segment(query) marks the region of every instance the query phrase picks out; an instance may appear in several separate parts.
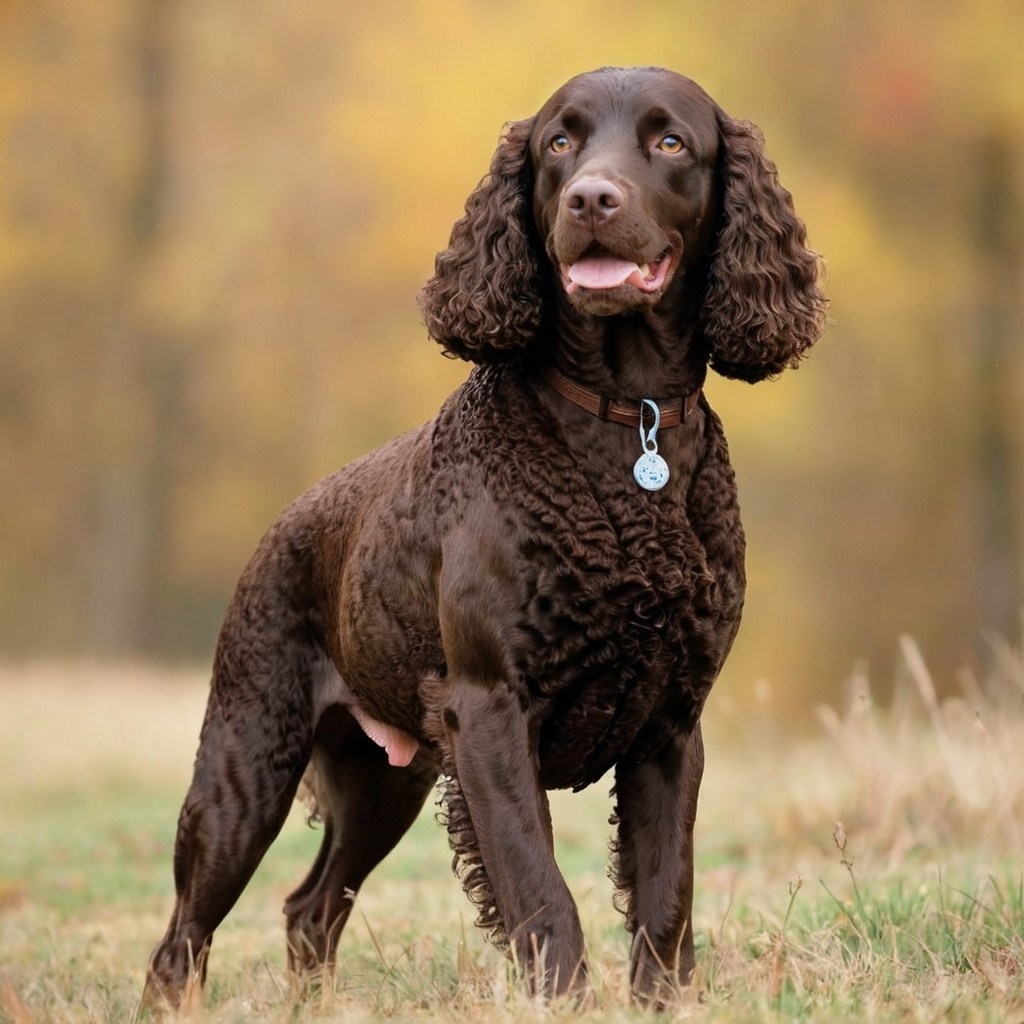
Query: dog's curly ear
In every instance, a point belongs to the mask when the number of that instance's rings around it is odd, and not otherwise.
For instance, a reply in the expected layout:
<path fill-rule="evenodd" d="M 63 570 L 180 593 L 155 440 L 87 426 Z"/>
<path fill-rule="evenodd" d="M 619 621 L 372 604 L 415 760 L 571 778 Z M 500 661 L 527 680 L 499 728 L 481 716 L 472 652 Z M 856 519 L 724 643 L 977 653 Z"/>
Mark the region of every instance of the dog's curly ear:
<path fill-rule="evenodd" d="M 434 275 L 422 288 L 418 301 L 429 333 L 449 355 L 481 363 L 501 361 L 523 350 L 536 337 L 541 319 L 541 298 L 538 263 L 532 238 L 532 172 L 529 145 L 533 119 L 509 123 L 502 134 L 488 174 L 467 200 L 465 215 L 454 225 L 448 248 L 437 254 Z"/>
<path fill-rule="evenodd" d="M 829 304 L 817 284 L 821 265 L 820 257 L 807 247 L 805 226 L 795 213 L 790 194 L 780 185 L 775 166 L 765 155 L 763 137 L 758 128 L 749 122 L 736 121 L 719 111 L 721 148 L 720 167 L 722 202 L 718 239 L 712 258 L 707 291 L 701 312 L 701 333 L 708 347 L 711 367 L 725 376 L 754 383 L 797 365 L 804 352 L 821 336 Z"/>

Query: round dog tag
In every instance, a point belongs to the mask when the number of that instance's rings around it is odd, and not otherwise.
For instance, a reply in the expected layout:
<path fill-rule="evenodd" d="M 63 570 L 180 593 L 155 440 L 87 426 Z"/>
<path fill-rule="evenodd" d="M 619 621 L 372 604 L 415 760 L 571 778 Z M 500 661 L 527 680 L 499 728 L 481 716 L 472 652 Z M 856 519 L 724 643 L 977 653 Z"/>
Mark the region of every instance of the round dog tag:
<path fill-rule="evenodd" d="M 650 491 L 660 490 L 667 483 L 670 474 L 668 464 L 657 452 L 646 452 L 637 459 L 633 469 L 634 478 L 641 487 Z"/>
<path fill-rule="evenodd" d="M 634 465 L 634 478 L 641 487 L 650 491 L 655 491 L 664 487 L 670 476 L 668 464 L 658 453 L 658 447 L 656 437 L 660 421 L 660 409 L 657 403 L 644 398 L 641 402 L 641 414 L 640 435 L 643 452 Z M 648 429 L 643 421 L 645 406 L 653 413 L 653 425 Z"/>

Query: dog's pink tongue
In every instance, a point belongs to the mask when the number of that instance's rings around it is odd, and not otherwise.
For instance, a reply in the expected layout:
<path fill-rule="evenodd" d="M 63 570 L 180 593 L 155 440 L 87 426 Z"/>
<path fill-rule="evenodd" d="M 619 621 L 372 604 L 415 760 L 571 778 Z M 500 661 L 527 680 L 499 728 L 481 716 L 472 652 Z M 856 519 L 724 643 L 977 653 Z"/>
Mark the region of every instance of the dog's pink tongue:
<path fill-rule="evenodd" d="M 567 271 L 568 281 L 567 290 L 571 293 L 577 286 L 594 290 L 611 289 L 625 284 L 634 273 L 641 279 L 640 269 L 636 263 L 610 256 L 585 258 L 573 264 Z"/>

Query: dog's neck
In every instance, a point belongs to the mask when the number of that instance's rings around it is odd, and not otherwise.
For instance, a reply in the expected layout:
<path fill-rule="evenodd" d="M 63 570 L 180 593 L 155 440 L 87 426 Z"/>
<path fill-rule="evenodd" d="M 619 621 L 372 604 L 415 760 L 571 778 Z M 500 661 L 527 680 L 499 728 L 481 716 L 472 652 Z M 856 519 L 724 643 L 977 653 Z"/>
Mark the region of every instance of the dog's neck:
<path fill-rule="evenodd" d="M 553 355 L 553 363 L 559 371 L 590 389 L 613 397 L 664 396 L 688 395 L 700 389 L 706 377 L 706 354 L 699 351 L 696 342 L 696 315 L 687 308 L 690 304 L 682 301 L 664 301 L 653 309 L 610 316 L 582 315 L 572 308 L 566 298 L 560 297 L 557 306 L 553 336 L 558 338 L 558 346 Z"/>

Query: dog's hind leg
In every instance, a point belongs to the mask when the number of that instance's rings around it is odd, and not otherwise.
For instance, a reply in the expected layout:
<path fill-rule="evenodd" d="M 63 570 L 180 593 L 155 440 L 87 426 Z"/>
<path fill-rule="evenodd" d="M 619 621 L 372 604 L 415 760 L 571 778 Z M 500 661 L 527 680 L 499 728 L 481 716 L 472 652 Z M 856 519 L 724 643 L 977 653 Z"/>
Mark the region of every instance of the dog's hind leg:
<path fill-rule="evenodd" d="M 306 657 L 304 643 L 276 634 L 273 644 L 248 636 L 248 644 L 239 639 L 240 631 L 224 631 L 218 650 L 213 679 L 191 785 L 180 813 L 174 852 L 175 908 L 166 934 L 151 956 L 142 1003 L 153 1008 L 178 1007 L 203 985 L 212 934 L 239 897 L 285 820 L 312 750 L 311 686 L 300 669 Z"/>
<path fill-rule="evenodd" d="M 406 767 L 391 766 L 386 751 L 368 737 L 351 713 L 339 703 L 324 710 L 314 738 L 313 783 L 318 811 L 323 820 L 324 836 L 320 851 L 305 881 L 285 902 L 290 967 L 297 974 L 313 978 L 333 970 L 337 942 L 351 912 L 355 895 L 368 874 L 391 850 L 414 821 L 439 774 L 433 754 L 421 749 Z"/>

